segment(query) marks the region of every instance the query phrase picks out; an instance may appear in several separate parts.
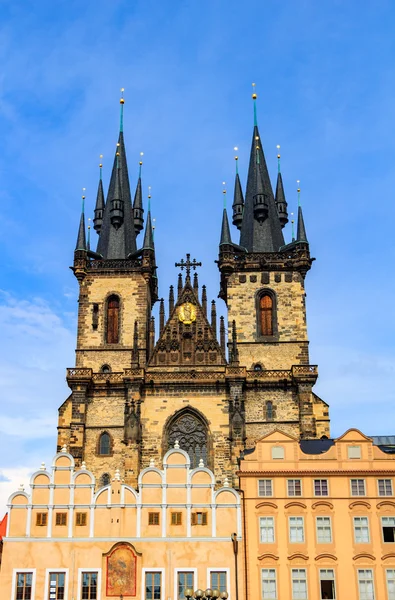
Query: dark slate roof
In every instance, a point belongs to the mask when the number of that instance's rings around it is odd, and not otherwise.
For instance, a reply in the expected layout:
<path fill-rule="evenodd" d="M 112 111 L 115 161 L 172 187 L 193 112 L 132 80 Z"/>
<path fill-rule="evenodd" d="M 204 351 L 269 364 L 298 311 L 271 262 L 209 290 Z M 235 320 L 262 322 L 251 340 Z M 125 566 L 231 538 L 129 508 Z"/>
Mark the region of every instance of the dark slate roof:
<path fill-rule="evenodd" d="M 226 208 L 224 208 L 223 211 L 223 215 L 221 231 L 220 246 L 224 244 L 232 244 L 230 229 Z"/>
<path fill-rule="evenodd" d="M 111 200 L 114 199 L 117 168 L 117 156 L 115 156 L 104 213 L 103 220 L 97 247 L 97 253 L 101 254 L 105 259 L 124 259 L 130 254 L 136 252 L 136 242 L 129 179 L 123 133 L 120 131 L 117 149 L 119 153 L 120 189 L 124 204 L 123 208 L 124 214 L 124 218 L 121 225 L 117 230 L 111 223 Z"/>
<path fill-rule="evenodd" d="M 374 445 L 391 445 L 395 446 L 395 435 L 391 435 L 387 436 L 367 436 L 370 437 L 373 441 Z"/>
<path fill-rule="evenodd" d="M 141 209 L 143 208 L 142 191 L 141 177 L 139 177 L 138 180 L 135 193 L 133 205 L 133 208 L 137 208 Z"/>
<path fill-rule="evenodd" d="M 146 227 L 145 231 L 143 249 L 150 249 L 154 250 L 155 249 L 154 242 L 152 225 L 151 218 L 151 212 L 149 209 L 147 216 Z"/>
<path fill-rule="evenodd" d="M 307 237 L 304 222 L 302 210 L 301 206 L 299 206 L 298 209 L 298 213 L 297 234 L 297 241 L 300 241 L 307 242 Z"/>
<path fill-rule="evenodd" d="M 76 245 L 76 250 L 86 250 L 86 240 L 85 225 L 85 221 L 84 212 L 81 213 L 79 228 Z"/>
<path fill-rule="evenodd" d="M 234 198 L 232 207 L 234 208 L 238 205 L 244 205 L 244 201 L 242 189 L 240 180 L 239 175 L 237 172 L 235 178 L 234 194 Z"/>
<path fill-rule="evenodd" d="M 285 195 L 282 178 L 281 172 L 278 172 L 277 182 L 276 187 L 276 191 L 275 198 L 276 204 L 283 203 L 287 206 L 286 198 L 285 200 Z"/>
<path fill-rule="evenodd" d="M 300 446 L 301 450 L 306 454 L 319 454 L 323 453 L 327 451 L 334 445 L 335 441 L 332 439 L 313 439 L 311 440 L 300 440 Z"/>
<path fill-rule="evenodd" d="M 95 210 L 103 210 L 105 207 L 104 193 L 103 188 L 102 180 L 100 177 L 98 188 L 96 203 Z"/>
<path fill-rule="evenodd" d="M 276 252 L 285 244 L 281 226 L 278 215 L 272 188 L 260 137 L 258 128 L 255 124 L 253 132 L 245 201 L 243 219 L 240 237 L 240 245 L 246 248 L 248 252 Z M 268 207 L 268 216 L 261 224 L 254 218 L 253 203 L 253 198 L 256 193 L 256 181 L 258 180 L 255 173 L 256 169 L 259 169 L 264 190 L 267 197 Z M 257 165 L 256 155 L 257 151 L 259 155 L 259 162 Z M 256 146 L 260 147 L 256 151 Z"/>

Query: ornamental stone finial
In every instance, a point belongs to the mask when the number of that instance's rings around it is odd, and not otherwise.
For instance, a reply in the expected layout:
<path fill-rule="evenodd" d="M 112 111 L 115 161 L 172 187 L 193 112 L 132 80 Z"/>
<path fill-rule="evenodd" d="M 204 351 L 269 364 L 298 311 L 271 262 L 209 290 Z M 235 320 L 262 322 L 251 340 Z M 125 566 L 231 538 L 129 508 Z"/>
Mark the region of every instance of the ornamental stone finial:
<path fill-rule="evenodd" d="M 177 441 L 176 439 L 174 446 L 175 449 L 179 449 L 180 448 L 179 443 L 178 439 Z"/>
<path fill-rule="evenodd" d="M 225 477 L 224 483 L 224 487 L 229 487 L 229 481 L 228 477 Z"/>
<path fill-rule="evenodd" d="M 86 470 L 87 466 L 86 468 L 86 464 L 85 461 L 82 461 L 81 465 L 81 469 L 84 470 Z"/>
<path fill-rule="evenodd" d="M 115 472 L 115 477 L 114 477 L 116 481 L 120 481 L 121 477 L 120 479 L 120 472 L 118 468 L 117 468 Z"/>
<path fill-rule="evenodd" d="M 62 447 L 61 452 L 66 453 L 67 453 L 67 446 L 65 443 Z"/>
<path fill-rule="evenodd" d="M 24 485 L 22 482 L 19 487 L 19 490 L 17 491 L 21 491 L 24 492 L 25 491 L 24 486 Z"/>
<path fill-rule="evenodd" d="M 202 457 L 199 462 L 199 466 L 200 468 L 204 467 L 204 463 Z"/>
<path fill-rule="evenodd" d="M 151 467 L 155 467 L 155 461 L 152 457 L 150 460 L 149 466 Z"/>
<path fill-rule="evenodd" d="M 45 471 L 46 469 L 46 467 L 45 462 L 42 462 L 40 467 L 40 471 L 41 470 Z"/>

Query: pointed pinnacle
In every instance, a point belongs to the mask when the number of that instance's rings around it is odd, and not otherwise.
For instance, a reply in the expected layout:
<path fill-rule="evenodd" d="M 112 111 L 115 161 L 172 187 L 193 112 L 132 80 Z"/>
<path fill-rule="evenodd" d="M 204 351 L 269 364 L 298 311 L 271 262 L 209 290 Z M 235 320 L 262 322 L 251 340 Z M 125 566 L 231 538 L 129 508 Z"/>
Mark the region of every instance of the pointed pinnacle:
<path fill-rule="evenodd" d="M 144 249 L 148 249 L 155 250 L 154 242 L 152 225 L 151 220 L 151 214 L 148 210 L 147 219 L 143 247 Z"/>
<path fill-rule="evenodd" d="M 224 207 L 223 211 L 223 215 L 221 231 L 220 246 L 222 245 L 229 244 L 227 245 L 232 244 L 231 236 L 228 218 L 226 209 Z"/>
<path fill-rule="evenodd" d="M 298 208 L 298 213 L 297 234 L 297 241 L 301 241 L 306 242 L 308 241 L 307 238 L 304 221 L 303 217 L 302 208 L 300 205 Z"/>

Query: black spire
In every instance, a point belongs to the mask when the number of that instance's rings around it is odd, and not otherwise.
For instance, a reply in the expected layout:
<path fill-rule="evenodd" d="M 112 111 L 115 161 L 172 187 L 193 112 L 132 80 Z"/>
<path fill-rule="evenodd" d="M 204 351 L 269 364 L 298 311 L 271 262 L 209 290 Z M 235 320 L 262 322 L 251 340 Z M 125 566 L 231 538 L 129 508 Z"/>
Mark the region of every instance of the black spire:
<path fill-rule="evenodd" d="M 142 192 L 141 175 L 141 171 L 142 161 L 140 161 L 140 171 L 135 193 L 133 207 L 134 226 L 136 237 L 143 228 L 144 224 L 144 220 L 143 215 L 144 212 L 143 207 Z"/>
<path fill-rule="evenodd" d="M 230 229 L 226 208 L 224 208 L 223 211 L 223 215 L 221 231 L 220 246 L 223 245 L 227 245 L 225 244 L 231 245 L 232 243 Z"/>
<path fill-rule="evenodd" d="M 280 247 L 284 245 L 284 240 L 268 171 L 257 124 L 255 119 L 252 142 L 245 200 L 242 225 L 241 226 L 240 245 L 246 248 L 248 252 L 277 252 Z M 264 196 L 267 204 L 267 217 L 261 220 L 262 215 L 254 207 L 258 206 L 257 200 L 262 190 L 256 189 L 261 183 Z M 260 177 L 256 176 L 258 170 Z"/>
<path fill-rule="evenodd" d="M 288 219 L 287 204 L 284 191 L 282 177 L 280 170 L 279 169 L 277 180 L 275 200 L 278 214 L 278 217 L 281 224 L 282 228 L 288 223 Z"/>
<path fill-rule="evenodd" d="M 143 248 L 148 249 L 155 250 L 154 241 L 153 231 L 151 219 L 151 212 L 152 211 L 148 210 L 146 226 L 144 240 Z"/>
<path fill-rule="evenodd" d="M 103 189 L 102 179 L 101 172 L 102 166 L 100 163 L 100 176 L 97 194 L 96 204 L 94 212 L 94 217 L 93 222 L 95 231 L 99 234 L 102 226 L 105 206 L 104 194 Z"/>
<path fill-rule="evenodd" d="M 97 253 L 101 254 L 104 259 L 126 259 L 128 255 L 136 251 L 136 241 L 132 208 L 130 188 L 122 123 L 123 125 L 123 97 L 121 100 L 121 124 L 117 147 L 117 152 L 114 161 L 103 217 L 103 221 L 100 232 L 97 248 Z M 111 201 L 115 198 L 116 179 L 118 178 L 121 199 L 123 203 L 123 218 L 117 229 L 111 222 L 111 209 L 114 205 Z"/>
<path fill-rule="evenodd" d="M 297 234 L 297 241 L 302 242 L 308 243 L 305 227 L 301 205 L 298 208 L 298 213 Z"/>
<path fill-rule="evenodd" d="M 232 207 L 233 209 L 233 215 L 232 222 L 240 231 L 243 219 L 244 203 L 243 193 L 240 180 L 238 172 L 238 156 L 235 157 L 236 163 L 236 171 L 234 191 L 234 199 Z"/>
<path fill-rule="evenodd" d="M 81 250 L 86 251 L 86 240 L 85 225 L 84 206 L 85 196 L 82 196 L 82 210 L 80 220 L 76 246 L 75 250 Z"/>

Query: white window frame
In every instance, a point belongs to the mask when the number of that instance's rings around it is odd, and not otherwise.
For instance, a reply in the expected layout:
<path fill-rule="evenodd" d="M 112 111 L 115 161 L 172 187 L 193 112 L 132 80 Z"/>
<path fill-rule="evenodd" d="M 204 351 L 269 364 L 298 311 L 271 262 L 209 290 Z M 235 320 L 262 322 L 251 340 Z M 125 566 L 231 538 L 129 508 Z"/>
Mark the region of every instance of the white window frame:
<path fill-rule="evenodd" d="M 293 589 L 293 582 L 294 580 L 292 575 L 293 571 L 303 571 L 305 572 L 306 590 L 306 600 L 308 600 L 309 593 L 308 586 L 308 573 L 306 568 L 300 567 L 302 568 L 296 567 L 292 567 L 291 570 L 291 596 L 293 600 L 294 600 Z"/>
<path fill-rule="evenodd" d="M 316 518 L 316 538 L 317 544 L 328 544 L 333 543 L 333 542 L 332 521 L 331 516 L 325 515 L 317 515 Z M 320 519 L 329 519 L 330 540 L 329 542 L 323 541 L 319 541 L 318 528 L 318 520 Z"/>
<path fill-rule="evenodd" d="M 78 568 L 78 581 L 77 596 L 77 600 L 82 600 L 81 595 L 82 597 L 82 573 L 91 573 L 95 572 L 98 574 L 97 585 L 97 600 L 101 600 L 101 587 L 102 573 L 102 569 L 97 567 L 90 568 Z"/>
<path fill-rule="evenodd" d="M 333 573 L 333 578 L 335 595 L 335 599 L 337 599 L 337 595 L 336 578 L 336 573 L 334 568 L 332 567 L 330 568 L 320 568 L 319 571 L 319 584 L 324 580 L 329 580 L 327 579 L 321 579 L 321 572 L 326 571 L 332 571 Z M 321 585 L 320 588 L 320 600 L 324 600 L 321 597 Z"/>
<path fill-rule="evenodd" d="M 355 477 L 350 479 L 350 493 L 352 497 L 365 497 L 366 495 L 366 479 L 362 478 Z M 363 481 L 364 483 L 364 494 L 360 494 L 354 495 L 352 492 L 352 481 Z"/>
<path fill-rule="evenodd" d="M 226 589 L 228 593 L 228 600 L 232 599 L 231 598 L 230 587 L 230 568 L 228 567 L 224 567 L 219 566 L 215 567 L 208 567 L 207 570 L 207 589 L 211 587 L 211 573 L 220 571 L 222 572 L 226 572 Z"/>
<path fill-rule="evenodd" d="M 266 600 L 263 598 L 263 582 L 262 573 L 265 569 L 265 571 L 271 570 L 274 571 L 275 577 L 274 576 L 275 581 L 276 591 L 276 598 L 274 599 L 267 599 L 270 600 L 278 600 L 279 596 L 278 595 L 278 583 L 277 572 L 277 568 L 272 566 L 268 566 L 264 567 L 260 567 L 260 583 L 261 593 L 260 597 L 262 600 Z"/>
<path fill-rule="evenodd" d="M 301 478 L 290 478 L 286 480 L 287 482 L 287 497 L 294 498 L 301 498 L 303 495 L 303 483 Z M 300 495 L 290 495 L 289 492 L 289 482 L 293 481 L 291 482 L 299 481 L 300 483 Z"/>
<path fill-rule="evenodd" d="M 354 539 L 354 543 L 361 544 L 371 543 L 370 542 L 371 538 L 370 533 L 370 528 L 369 517 L 365 515 L 359 515 L 353 517 L 353 521 Z M 361 542 L 357 541 L 356 538 L 356 526 L 355 528 L 356 519 L 366 519 L 367 523 L 368 539 L 367 543 L 363 541 Z"/>
<path fill-rule="evenodd" d="M 347 447 L 347 451 L 348 459 L 351 460 L 357 460 L 361 459 L 362 453 L 362 449 L 360 445 L 350 445 Z M 356 454 L 353 457 L 352 454 Z"/>
<path fill-rule="evenodd" d="M 270 515 L 266 515 L 264 516 L 260 516 L 258 517 L 259 529 L 259 543 L 262 544 L 275 543 L 276 536 L 275 535 L 275 520 L 274 516 Z M 273 530 L 273 541 L 271 542 L 265 542 L 261 540 L 261 519 L 271 519 L 273 524 L 272 528 Z M 266 529 L 268 529 L 267 526 Z"/>
<path fill-rule="evenodd" d="M 288 517 L 288 531 L 289 543 L 294 544 L 302 544 L 306 543 L 305 532 L 305 523 L 304 516 L 296 515 L 292 515 Z M 301 519 L 302 521 L 302 526 L 303 540 L 301 541 L 291 541 L 291 519 Z"/>
<path fill-rule="evenodd" d="M 276 445 L 271 447 L 271 456 L 272 460 L 284 460 L 285 456 L 285 451 L 284 446 L 283 446 Z M 275 456 L 275 451 L 280 451 L 278 452 L 279 456 Z"/>
<path fill-rule="evenodd" d="M 14 568 L 12 572 L 12 578 L 13 576 L 12 583 L 11 596 L 11 600 L 15 600 L 16 594 L 16 576 L 21 573 L 32 573 L 32 589 L 31 600 L 35 600 L 36 575 L 36 568 Z"/>
<path fill-rule="evenodd" d="M 45 573 L 45 593 L 44 597 L 46 600 L 50 600 L 49 584 L 50 580 L 50 573 L 65 573 L 65 591 L 64 596 L 66 600 L 68 597 L 68 592 L 69 572 L 69 568 L 46 568 Z"/>
<path fill-rule="evenodd" d="M 395 515 L 385 515 L 380 518 L 381 529 L 382 543 L 385 544 L 394 544 L 395 542 L 386 542 L 384 541 L 384 537 L 383 526 L 384 528 L 383 521 L 385 519 L 394 519 L 395 521 Z M 395 528 L 395 522 L 394 525 L 391 527 Z"/>
<path fill-rule="evenodd" d="M 394 582 L 394 591 L 395 589 L 395 568 L 388 568 L 390 569 L 385 569 L 385 573 L 386 587 L 388 600 L 395 600 L 395 592 L 393 596 L 390 596 L 389 587 L 388 585 L 389 579 L 392 581 Z M 389 578 L 388 575 L 389 571 L 390 572 L 393 574 L 392 577 Z"/>
<path fill-rule="evenodd" d="M 375 590 L 374 570 L 372 568 L 368 568 L 368 569 L 363 568 L 357 570 L 357 576 L 358 592 L 358 596 L 359 600 L 361 600 L 360 579 L 359 575 L 361 571 L 362 572 L 370 571 L 371 575 L 371 580 L 373 584 L 373 596 L 372 600 L 375 600 L 376 597 Z"/>
<path fill-rule="evenodd" d="M 273 483 L 273 479 L 267 478 L 260 478 L 258 481 L 258 497 L 263 497 L 261 498 L 268 497 L 273 497 L 274 488 Z M 270 494 L 261 495 L 260 492 L 260 488 L 259 483 L 260 481 L 264 481 L 265 482 L 270 481 L 271 483 L 271 494 L 269 495 Z"/>
<path fill-rule="evenodd" d="M 157 572 L 161 573 L 161 600 L 165 600 L 166 596 L 164 592 L 165 592 L 165 568 L 156 568 L 142 567 L 141 590 L 141 600 L 145 600 L 145 577 L 146 573 L 157 573 Z"/>
<path fill-rule="evenodd" d="M 393 483 L 392 478 L 388 477 L 389 478 L 381 478 L 377 479 L 377 493 L 379 497 L 391 497 L 394 495 L 393 492 Z M 379 486 L 379 482 L 381 481 L 389 481 L 391 485 L 391 493 L 382 495 L 380 493 Z"/>
<path fill-rule="evenodd" d="M 197 568 L 185 567 L 178 567 L 174 569 L 174 600 L 178 600 L 178 573 L 181 572 L 190 572 L 194 573 L 194 586 L 197 590 L 196 586 L 198 582 L 197 575 Z"/>
<path fill-rule="evenodd" d="M 323 478 L 314 478 L 313 481 L 313 491 L 314 497 L 321 498 L 325 498 L 329 497 L 330 493 L 329 484 L 329 479 Z M 325 495 L 320 495 L 316 494 L 315 487 L 315 481 L 321 481 L 319 482 L 326 481 L 327 485 L 327 489 L 328 493 Z"/>

